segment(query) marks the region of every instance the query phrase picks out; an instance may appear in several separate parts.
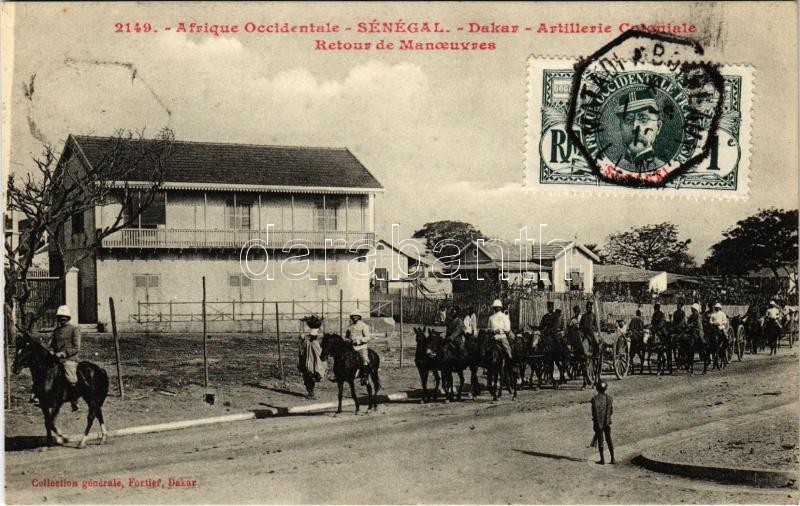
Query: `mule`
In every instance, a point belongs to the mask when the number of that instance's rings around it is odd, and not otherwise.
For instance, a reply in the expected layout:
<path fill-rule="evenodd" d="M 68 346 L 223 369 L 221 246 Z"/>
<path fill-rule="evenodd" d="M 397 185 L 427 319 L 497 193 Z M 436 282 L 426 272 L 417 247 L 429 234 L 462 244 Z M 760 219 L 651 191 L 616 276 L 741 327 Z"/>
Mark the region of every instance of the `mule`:
<path fill-rule="evenodd" d="M 18 374 L 22 368 L 29 368 L 33 379 L 33 391 L 37 398 L 44 417 L 48 446 L 53 446 L 55 433 L 55 443 L 62 444 L 68 441 L 56 427 L 56 420 L 64 402 L 68 401 L 70 387 L 59 359 L 46 347 L 27 336 L 18 341 L 11 372 Z M 77 370 L 78 382 L 76 386 L 78 397 L 84 399 L 88 406 L 87 423 L 83 436 L 78 444 L 78 448 L 84 448 L 95 418 L 99 421 L 101 433 L 100 445 L 107 442 L 107 432 L 102 411 L 102 407 L 108 394 L 109 382 L 108 375 L 104 369 L 90 362 L 83 361 L 78 364 Z"/>
<path fill-rule="evenodd" d="M 492 396 L 493 401 L 498 400 L 502 395 L 502 389 L 504 384 L 514 400 L 517 396 L 517 381 L 516 368 L 514 362 L 508 359 L 505 351 L 501 343 L 492 338 L 487 350 L 485 357 L 485 364 L 487 372 L 487 386 Z"/>
<path fill-rule="evenodd" d="M 763 327 L 763 333 L 769 346 L 769 356 L 776 355 L 779 341 L 782 330 L 780 324 L 775 320 L 770 318 L 766 318 Z"/>
<path fill-rule="evenodd" d="M 422 402 L 426 403 L 438 398 L 438 391 L 440 387 L 440 376 L 439 371 L 435 365 L 435 360 L 428 355 L 427 349 L 429 338 L 426 327 L 420 328 L 414 327 L 416 346 L 414 362 L 417 368 L 420 377 L 423 396 Z M 433 395 L 432 397 L 427 387 L 428 379 L 430 373 L 432 373 L 435 383 Z"/>
<path fill-rule="evenodd" d="M 355 378 L 361 368 L 361 364 L 359 355 L 350 342 L 345 341 L 340 335 L 333 333 L 325 333 L 322 339 L 322 348 L 321 359 L 326 361 L 329 356 L 333 358 L 333 370 L 338 389 L 338 404 L 336 414 L 340 414 L 342 410 L 342 403 L 344 382 L 349 385 L 352 398 L 355 405 L 355 415 L 360 411 L 360 405 L 355 390 Z M 373 349 L 368 349 L 369 365 L 369 376 L 366 382 L 366 386 L 368 397 L 368 411 L 377 410 L 377 403 L 376 396 L 381 387 L 379 376 L 380 357 Z"/>
<path fill-rule="evenodd" d="M 583 382 L 582 389 L 593 384 L 589 374 L 589 367 L 596 368 L 595 357 L 599 355 L 596 344 L 592 342 L 590 338 L 582 333 L 576 326 L 570 326 L 567 330 L 567 342 L 571 350 L 572 361 L 576 364 L 578 370 L 577 373 L 583 376 Z"/>
<path fill-rule="evenodd" d="M 440 372 L 441 376 L 442 385 L 444 389 L 446 402 L 456 400 L 461 401 L 461 397 L 464 384 L 464 378 L 463 371 L 469 366 L 469 358 L 465 345 L 464 349 L 460 349 L 448 340 L 439 332 L 431 329 L 426 342 L 426 353 L 433 362 Z M 453 378 L 453 373 L 457 373 L 459 380 L 458 391 L 454 393 Z"/>

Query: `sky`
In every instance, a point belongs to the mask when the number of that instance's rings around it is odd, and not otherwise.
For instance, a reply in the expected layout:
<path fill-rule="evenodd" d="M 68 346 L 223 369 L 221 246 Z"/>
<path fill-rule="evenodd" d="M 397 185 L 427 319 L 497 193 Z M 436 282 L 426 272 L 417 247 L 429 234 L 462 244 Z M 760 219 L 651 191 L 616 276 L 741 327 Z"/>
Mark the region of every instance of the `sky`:
<path fill-rule="evenodd" d="M 377 198 L 376 232 L 388 237 L 393 223 L 399 223 L 405 238 L 427 222 L 449 219 L 471 222 L 487 235 L 513 239 L 525 225 L 538 237 L 539 224 L 546 224 L 544 239 L 577 239 L 584 243 L 602 243 L 608 234 L 641 225 L 670 221 L 678 225 L 681 238 L 692 238 L 690 252 L 701 260 L 722 233 L 737 221 L 766 207 L 797 208 L 796 6 L 791 3 L 750 5 L 638 4 L 635 14 L 625 5 L 589 6 L 551 3 L 522 5 L 296 4 L 50 4 L 3 5 L 6 23 L 13 12 L 13 40 L 3 41 L 4 94 L 11 96 L 4 109 L 4 171 L 25 172 L 43 140 L 60 148 L 69 134 L 111 135 L 116 129 L 142 129 L 152 135 L 166 125 L 182 140 L 311 146 L 347 146 L 384 186 L 385 192 Z M 240 34 L 221 36 L 169 32 L 149 33 L 115 33 L 115 22 L 150 22 L 154 27 L 176 26 L 179 21 L 204 23 L 333 22 L 348 25 L 371 20 L 439 21 L 449 26 L 493 20 L 535 25 L 541 22 L 659 22 L 688 20 L 697 24 L 710 60 L 753 65 L 756 69 L 750 195 L 744 200 L 691 199 L 533 194 L 523 187 L 526 98 L 526 62 L 529 55 L 573 57 L 592 52 L 610 40 L 613 35 L 446 35 L 453 40 L 497 41 L 496 52 L 435 53 L 392 51 L 314 51 L 314 38 L 376 41 L 380 36 L 349 34 L 310 35 Z M 32 99 L 27 99 L 22 89 L 35 73 Z M 385 34 L 386 40 L 398 40 L 398 34 Z M 765 36 L 780 29 L 782 37 Z M 751 30 L 750 37 L 736 36 Z"/>

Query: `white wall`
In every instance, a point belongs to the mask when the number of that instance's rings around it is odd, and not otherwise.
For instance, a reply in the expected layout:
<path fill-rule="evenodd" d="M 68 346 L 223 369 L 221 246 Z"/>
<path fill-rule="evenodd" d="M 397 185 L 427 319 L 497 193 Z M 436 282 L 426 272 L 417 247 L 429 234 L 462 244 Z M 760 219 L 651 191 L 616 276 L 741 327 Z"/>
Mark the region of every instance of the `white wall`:
<path fill-rule="evenodd" d="M 131 315 L 137 314 L 137 291 L 134 285 L 134 275 L 139 274 L 159 275 L 159 287 L 153 298 L 162 302 L 175 301 L 199 302 L 202 298 L 202 276 L 206 277 L 207 301 L 229 301 L 236 297 L 236 289 L 229 287 L 229 276 L 242 273 L 237 256 L 210 255 L 200 252 L 167 253 L 159 251 L 158 258 L 125 257 L 112 251 L 112 258 L 97 259 L 98 321 L 109 322 L 108 297 L 114 297 L 118 322 L 130 321 Z M 318 280 L 302 279 L 289 279 L 281 273 L 280 265 L 288 255 L 279 252 L 271 258 L 273 280 L 254 280 L 244 298 L 256 301 L 294 300 L 301 301 L 323 300 L 338 301 L 340 288 L 345 300 L 369 300 L 368 262 L 350 262 L 357 257 L 352 254 L 330 254 L 327 263 L 329 274 L 338 274 L 336 285 L 322 285 Z M 316 276 L 323 272 L 325 263 L 321 257 L 308 259 L 309 274 Z M 362 273 L 361 279 L 348 273 L 348 265 L 352 265 L 355 274 Z M 304 265 L 295 264 L 297 272 Z M 286 272 L 291 272 L 291 266 L 286 265 Z M 261 270 L 260 266 L 252 269 Z"/>
<path fill-rule="evenodd" d="M 578 248 L 572 248 L 563 255 L 554 261 L 551 280 L 553 284 L 553 290 L 556 292 L 566 292 L 569 288 L 569 281 L 565 281 L 565 267 L 572 271 L 577 271 L 583 274 L 584 292 L 589 294 L 593 289 L 593 260 L 590 258 Z M 566 267 L 565 264 L 565 258 L 567 258 Z"/>

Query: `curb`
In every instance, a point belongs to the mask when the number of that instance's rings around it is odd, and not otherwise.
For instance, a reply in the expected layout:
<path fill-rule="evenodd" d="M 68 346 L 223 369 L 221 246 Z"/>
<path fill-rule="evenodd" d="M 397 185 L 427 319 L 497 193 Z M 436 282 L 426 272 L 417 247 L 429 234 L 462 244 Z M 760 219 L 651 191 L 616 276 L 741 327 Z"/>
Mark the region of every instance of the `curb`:
<path fill-rule="evenodd" d="M 632 463 L 653 471 L 693 478 L 738 484 L 742 484 L 765 488 L 769 487 L 776 488 L 797 488 L 797 474 L 790 471 L 778 471 L 765 469 L 747 468 L 733 468 L 713 466 L 707 466 L 674 462 L 656 458 L 644 452 L 632 460 Z"/>
<path fill-rule="evenodd" d="M 333 401 L 288 407 L 265 408 L 247 412 L 220 416 L 148 425 L 130 427 L 108 431 L 106 436 L 111 437 L 163 432 L 216 424 L 234 422 L 296 414 L 305 414 L 324 411 L 336 408 L 339 401 Z M 408 391 L 376 396 L 378 402 L 391 402 L 404 401 L 409 399 Z M 86 441 L 98 440 L 102 436 L 95 431 L 87 436 Z M 66 441 L 79 441 L 84 435 L 65 435 Z M 342 399 L 342 406 L 351 406 L 355 404 L 352 399 Z M 363 400 L 366 404 L 366 396 Z M 358 402 L 362 402 L 362 397 Z"/>

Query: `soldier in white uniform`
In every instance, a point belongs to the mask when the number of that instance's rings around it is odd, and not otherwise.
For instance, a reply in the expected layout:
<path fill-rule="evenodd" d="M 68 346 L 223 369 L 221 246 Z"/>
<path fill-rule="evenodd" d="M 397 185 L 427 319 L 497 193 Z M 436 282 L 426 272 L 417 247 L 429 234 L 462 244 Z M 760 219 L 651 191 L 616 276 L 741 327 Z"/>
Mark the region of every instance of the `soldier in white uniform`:
<path fill-rule="evenodd" d="M 780 328 L 781 324 L 782 311 L 776 301 L 772 300 L 769 307 L 766 312 L 766 318 L 775 322 Z"/>
<path fill-rule="evenodd" d="M 369 377 L 370 368 L 369 363 L 368 348 L 367 344 L 370 338 L 369 329 L 368 325 L 362 321 L 361 313 L 355 312 L 350 314 L 351 322 L 346 331 L 345 339 L 351 342 L 355 351 L 358 353 L 361 361 L 361 381 L 364 385 Z"/>
<path fill-rule="evenodd" d="M 503 312 L 503 307 L 502 302 L 497 298 L 492 305 L 493 314 L 489 318 L 488 324 L 489 332 L 493 335 L 494 339 L 501 343 L 509 359 L 512 359 L 512 353 L 510 344 L 508 339 L 508 335 L 511 331 L 510 317 Z"/>

